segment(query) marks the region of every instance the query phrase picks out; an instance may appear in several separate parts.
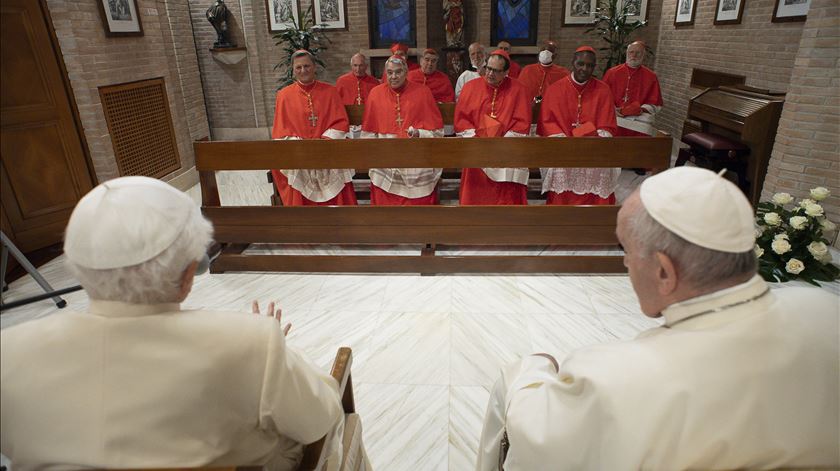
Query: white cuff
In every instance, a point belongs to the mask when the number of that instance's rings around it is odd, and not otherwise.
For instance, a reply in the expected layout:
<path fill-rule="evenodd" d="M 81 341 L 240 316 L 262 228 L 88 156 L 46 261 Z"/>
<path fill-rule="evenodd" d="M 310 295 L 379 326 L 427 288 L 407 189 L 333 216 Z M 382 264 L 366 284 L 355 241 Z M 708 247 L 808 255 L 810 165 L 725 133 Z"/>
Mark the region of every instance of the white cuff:
<path fill-rule="evenodd" d="M 476 134 L 475 129 L 468 129 L 461 132 L 455 134 L 459 137 L 466 138 L 471 138 L 476 136 Z"/>
<path fill-rule="evenodd" d="M 563 138 L 568 137 L 563 133 L 556 133 L 558 134 L 554 134 L 547 136 L 550 137 L 561 137 Z"/>
<path fill-rule="evenodd" d="M 330 128 L 325 131 L 321 136 L 330 139 L 345 139 L 348 133 L 336 129 Z"/>
<path fill-rule="evenodd" d="M 613 135 L 609 132 L 605 130 L 599 129 L 597 131 L 598 136 L 601 137 L 613 137 Z"/>
<path fill-rule="evenodd" d="M 517 133 L 517 132 L 510 130 L 506 132 L 503 137 L 526 137 L 526 134 Z"/>

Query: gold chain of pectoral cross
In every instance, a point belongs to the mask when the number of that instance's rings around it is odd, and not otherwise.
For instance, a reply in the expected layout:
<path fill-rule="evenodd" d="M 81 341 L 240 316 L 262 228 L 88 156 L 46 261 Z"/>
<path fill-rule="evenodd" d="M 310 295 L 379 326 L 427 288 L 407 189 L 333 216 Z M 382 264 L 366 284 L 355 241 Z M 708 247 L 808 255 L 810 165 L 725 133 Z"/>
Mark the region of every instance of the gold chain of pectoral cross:
<path fill-rule="evenodd" d="M 634 72 L 628 74 L 627 85 L 626 83 L 625 93 L 623 98 L 623 102 L 626 104 L 628 102 L 629 98 L 629 90 L 630 82 L 632 78 L 636 71 L 632 71 Z"/>
<path fill-rule="evenodd" d="M 581 124 L 580 120 L 582 112 L 582 96 L 586 88 L 586 83 L 583 87 L 578 93 L 578 97 L 577 112 L 576 121 L 572 125 L 573 128 L 578 128 Z"/>
<path fill-rule="evenodd" d="M 396 98 L 396 104 L 395 108 L 396 114 L 396 118 L 395 120 L 398 127 L 398 129 L 402 129 L 402 125 L 404 120 L 401 117 L 400 94 L 395 92 L 394 93 L 394 94 Z"/>
<path fill-rule="evenodd" d="M 547 76 L 547 70 L 542 70 L 543 74 L 540 83 L 538 91 L 538 96 L 542 96 L 543 91 L 543 87 Z"/>
<path fill-rule="evenodd" d="M 362 103 L 361 90 L 361 80 L 357 80 L 357 92 L 356 103 L 357 105 L 361 105 Z"/>
<path fill-rule="evenodd" d="M 498 91 L 498 87 L 493 89 L 493 94 L 491 104 L 491 108 L 490 117 L 494 119 L 498 118 L 497 117 L 496 110 L 495 111 L 496 100 Z"/>
<path fill-rule="evenodd" d="M 308 108 L 309 112 L 309 116 L 307 119 L 312 127 L 316 127 L 317 125 L 318 118 L 314 110 L 314 106 L 311 94 L 305 90 L 298 84 L 299 87 L 302 93 L 306 96 L 307 100 Z"/>

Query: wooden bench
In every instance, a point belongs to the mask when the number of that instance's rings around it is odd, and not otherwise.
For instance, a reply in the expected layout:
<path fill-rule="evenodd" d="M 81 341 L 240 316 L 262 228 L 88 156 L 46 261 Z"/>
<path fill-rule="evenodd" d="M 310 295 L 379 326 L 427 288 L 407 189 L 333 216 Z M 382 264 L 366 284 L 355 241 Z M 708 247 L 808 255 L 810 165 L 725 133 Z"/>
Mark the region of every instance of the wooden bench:
<path fill-rule="evenodd" d="M 642 167 L 660 170 L 669 167 L 672 139 L 664 135 L 651 138 L 569 138 L 565 139 L 527 138 L 407 139 L 222 142 L 195 142 L 194 147 L 201 185 L 203 214 L 214 223 L 216 240 L 223 248 L 211 266 L 211 272 L 240 271 L 310 272 L 441 273 L 625 273 L 621 256 L 436 256 L 439 245 L 478 246 L 512 245 L 516 246 L 575 245 L 617 247 L 614 223 L 619 206 L 543 206 L 325 207 L 221 206 L 215 172 L 232 170 L 299 169 L 405 167 Z M 242 253 L 251 243 L 297 244 L 405 244 L 425 247 L 418 256 L 263 255 Z"/>

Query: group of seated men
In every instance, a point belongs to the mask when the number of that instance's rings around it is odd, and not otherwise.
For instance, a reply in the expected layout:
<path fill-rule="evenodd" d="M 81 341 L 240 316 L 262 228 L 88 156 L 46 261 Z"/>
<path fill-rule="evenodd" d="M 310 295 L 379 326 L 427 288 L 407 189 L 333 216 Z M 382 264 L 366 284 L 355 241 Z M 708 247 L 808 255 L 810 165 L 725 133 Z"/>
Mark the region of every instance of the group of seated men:
<path fill-rule="evenodd" d="M 444 125 L 437 103 L 455 101 L 454 130 L 458 137 L 520 137 L 532 134 L 532 105 L 541 103 L 535 134 L 545 137 L 607 137 L 651 134 L 651 121 L 663 102 L 655 74 L 642 65 L 646 46 L 639 41 L 628 46 L 627 63 L 608 70 L 602 82 L 593 76 L 596 65 L 596 51 L 587 45 L 576 49 L 571 64 L 572 72 L 553 63 L 556 44 L 547 40 L 539 54 L 539 62 L 520 69 L 509 55 L 510 44 L 504 41 L 487 57 L 480 43 L 469 46 L 470 62 L 476 70 L 467 70 L 457 80 L 455 91 L 447 76 L 437 69 L 438 55 L 434 49 L 424 50 L 419 66 L 407 60 L 407 46 L 395 44 L 385 65 L 382 83 L 367 73 L 367 59 L 360 53 L 351 58 L 351 71 L 338 79 L 335 86 L 317 80 L 314 57 L 306 50 L 295 51 L 291 60 L 295 82 L 277 92 L 272 139 L 345 139 L 351 129 L 344 105 L 365 105 L 360 131 L 360 138 L 417 138 L 444 137 Z M 309 170 L 272 170 L 277 190 L 284 205 L 357 205 L 350 169 Z M 547 168 L 542 170 L 542 192 L 547 194 L 546 204 L 614 204 L 620 168 Z M 437 205 L 441 168 L 370 169 L 370 201 L 372 205 Z M 464 205 L 527 205 L 528 168 L 465 168 L 460 179 L 460 203 Z"/>
<path fill-rule="evenodd" d="M 490 394 L 476 455 L 476 471 L 597 470 L 766 469 L 782 467 L 835 467 L 840 465 L 838 298 L 823 289 L 798 287 L 772 290 L 756 272 L 754 211 L 740 189 L 714 172 L 694 167 L 676 167 L 646 179 L 624 203 L 617 216 L 616 233 L 642 313 L 664 318 L 663 325 L 642 332 L 636 339 L 581 347 L 560 361 L 547 353 L 530 354 L 504 367 Z M 326 437 L 327 469 L 339 469 L 341 446 L 348 434 L 336 380 L 311 363 L 302 352 L 286 343 L 280 312 L 271 302 L 263 316 L 255 302 L 251 314 L 181 308 L 206 257 L 213 229 L 190 197 L 161 181 L 144 177 L 125 177 L 102 183 L 79 201 L 66 228 L 64 250 L 69 268 L 91 298 L 87 312 L 61 312 L 0 330 L 0 452 L 11 460 L 12 469 L 152 469 L 257 465 L 280 470 L 298 469 L 302 446 Z M 392 429 L 368 446 L 394 448 L 393 437 L 406 432 Z M 548 328 L 551 338 L 563 338 L 562 322 Z M 368 425 L 382 418 L 361 412 Z"/>

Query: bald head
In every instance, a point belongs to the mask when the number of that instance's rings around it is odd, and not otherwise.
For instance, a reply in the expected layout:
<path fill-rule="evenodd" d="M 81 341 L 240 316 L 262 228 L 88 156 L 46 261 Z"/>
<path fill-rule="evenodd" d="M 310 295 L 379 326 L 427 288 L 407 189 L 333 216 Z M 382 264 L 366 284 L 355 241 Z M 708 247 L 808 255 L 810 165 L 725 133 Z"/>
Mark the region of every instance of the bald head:
<path fill-rule="evenodd" d="M 646 50 L 646 46 L 644 42 L 640 41 L 637 41 L 630 44 L 627 49 L 626 60 L 626 64 L 632 68 L 637 68 L 644 62 Z"/>
<path fill-rule="evenodd" d="M 541 50 L 547 50 L 552 53 L 553 56 L 556 53 L 557 45 L 556 41 L 550 40 L 545 40 L 542 45 Z"/>
<path fill-rule="evenodd" d="M 367 69 L 368 65 L 366 56 L 360 53 L 358 53 L 353 55 L 350 62 L 352 73 L 357 77 L 361 78 L 367 75 Z"/>

